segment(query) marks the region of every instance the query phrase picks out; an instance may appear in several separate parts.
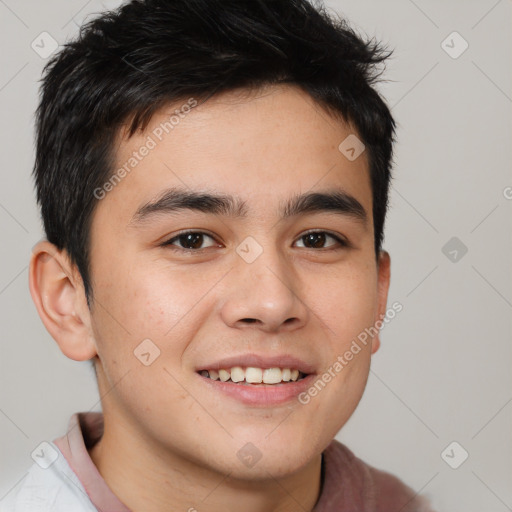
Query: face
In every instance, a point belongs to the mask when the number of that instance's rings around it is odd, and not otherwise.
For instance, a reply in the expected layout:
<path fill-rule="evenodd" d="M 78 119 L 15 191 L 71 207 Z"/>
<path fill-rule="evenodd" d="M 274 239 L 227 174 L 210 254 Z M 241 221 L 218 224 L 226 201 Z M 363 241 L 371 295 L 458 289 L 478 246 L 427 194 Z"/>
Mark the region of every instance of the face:
<path fill-rule="evenodd" d="M 116 169 L 121 168 L 137 152 L 138 158 L 98 203 L 92 220 L 90 255 L 93 294 L 91 327 L 98 358 L 98 377 L 105 415 L 109 414 L 161 454 L 172 453 L 213 470 L 251 479 L 285 475 L 299 469 L 325 448 L 354 411 L 362 395 L 368 375 L 371 353 L 377 349 L 378 339 L 369 340 L 349 361 L 344 355 L 361 332 L 375 324 L 385 310 L 387 290 L 386 265 L 377 265 L 374 249 L 372 198 L 366 153 L 351 161 L 337 148 L 355 130 L 325 114 L 302 90 L 286 86 L 242 97 L 233 92 L 215 97 L 174 118 L 173 128 L 161 129 L 179 105 L 158 112 L 144 133 L 119 140 Z M 219 370 L 240 366 L 230 374 L 236 379 L 292 379 L 300 369 L 300 380 L 271 385 L 213 380 Z M 222 201 L 205 198 L 185 201 L 175 193 L 232 196 L 231 208 L 221 208 Z M 305 202 L 292 204 L 302 194 L 327 194 Z"/>

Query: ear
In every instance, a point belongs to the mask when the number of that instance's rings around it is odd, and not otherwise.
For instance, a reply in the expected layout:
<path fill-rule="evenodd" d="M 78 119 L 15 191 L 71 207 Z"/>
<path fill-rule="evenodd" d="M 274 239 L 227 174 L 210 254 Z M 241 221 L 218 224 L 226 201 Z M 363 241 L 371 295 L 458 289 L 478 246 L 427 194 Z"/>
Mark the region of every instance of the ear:
<path fill-rule="evenodd" d="M 374 324 L 385 317 L 386 313 L 388 292 L 390 281 L 390 256 L 388 252 L 381 250 L 379 254 L 379 258 L 377 264 L 378 268 L 377 299 L 377 315 L 374 320 Z M 373 337 L 371 353 L 375 353 L 380 346 L 380 329 L 379 332 Z"/>
<path fill-rule="evenodd" d="M 68 358 L 79 361 L 91 359 L 97 354 L 95 343 L 92 333 L 90 312 L 86 300 L 82 279 L 75 265 L 72 265 L 66 252 L 45 240 L 36 244 L 32 251 L 29 270 L 29 286 L 31 295 L 41 320 L 50 334 L 58 344 L 61 350 Z"/>

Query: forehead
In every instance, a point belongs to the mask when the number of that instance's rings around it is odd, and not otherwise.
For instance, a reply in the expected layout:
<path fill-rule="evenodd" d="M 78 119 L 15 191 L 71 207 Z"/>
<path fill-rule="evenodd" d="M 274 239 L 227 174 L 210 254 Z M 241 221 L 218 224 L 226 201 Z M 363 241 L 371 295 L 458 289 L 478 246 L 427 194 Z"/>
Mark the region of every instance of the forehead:
<path fill-rule="evenodd" d="M 366 151 L 354 160 L 349 160 L 338 148 L 347 137 L 357 136 L 355 131 L 349 124 L 331 117 L 305 92 L 294 86 L 272 86 L 257 92 L 232 91 L 215 96 L 203 102 L 192 97 L 163 108 L 154 115 L 144 132 L 138 132 L 128 139 L 123 134 L 118 138 L 115 171 L 124 168 L 123 177 L 107 196 L 110 206 L 122 210 L 127 220 L 145 203 L 160 195 L 165 190 L 176 186 L 193 191 L 208 190 L 239 197 L 247 203 L 249 216 L 251 212 L 251 200 L 269 205 L 273 197 L 282 202 L 291 196 L 318 189 L 340 188 L 358 199 L 371 218 L 371 192 Z"/>

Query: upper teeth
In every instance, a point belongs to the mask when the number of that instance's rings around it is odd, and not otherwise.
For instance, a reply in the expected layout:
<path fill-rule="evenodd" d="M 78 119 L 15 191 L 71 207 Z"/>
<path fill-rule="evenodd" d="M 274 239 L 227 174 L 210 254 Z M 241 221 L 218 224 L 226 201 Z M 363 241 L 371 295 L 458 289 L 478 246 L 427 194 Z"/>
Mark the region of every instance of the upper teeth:
<path fill-rule="evenodd" d="M 220 380 L 224 382 L 230 380 L 235 383 L 244 381 L 248 383 L 256 383 L 274 384 L 282 382 L 294 381 L 298 380 L 300 372 L 296 369 L 282 368 L 269 368 L 265 369 L 252 367 L 243 368 L 239 366 L 235 366 L 230 369 L 220 369 L 218 372 L 212 369 L 201 371 L 201 374 L 214 380 Z"/>

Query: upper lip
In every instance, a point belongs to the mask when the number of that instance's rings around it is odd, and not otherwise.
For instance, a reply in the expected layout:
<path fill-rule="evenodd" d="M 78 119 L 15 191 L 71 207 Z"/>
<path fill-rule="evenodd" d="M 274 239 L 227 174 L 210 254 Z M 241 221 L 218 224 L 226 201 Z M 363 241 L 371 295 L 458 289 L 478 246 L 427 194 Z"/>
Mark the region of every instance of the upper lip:
<path fill-rule="evenodd" d="M 229 369 L 236 366 L 247 367 L 253 367 L 265 369 L 270 368 L 285 368 L 296 369 L 305 374 L 309 374 L 314 373 L 314 367 L 297 357 L 289 354 L 281 354 L 272 356 L 255 354 L 242 354 L 240 355 L 235 355 L 216 360 L 215 362 L 207 363 L 197 367 L 197 371 L 213 369 L 217 371 L 221 369 Z"/>

